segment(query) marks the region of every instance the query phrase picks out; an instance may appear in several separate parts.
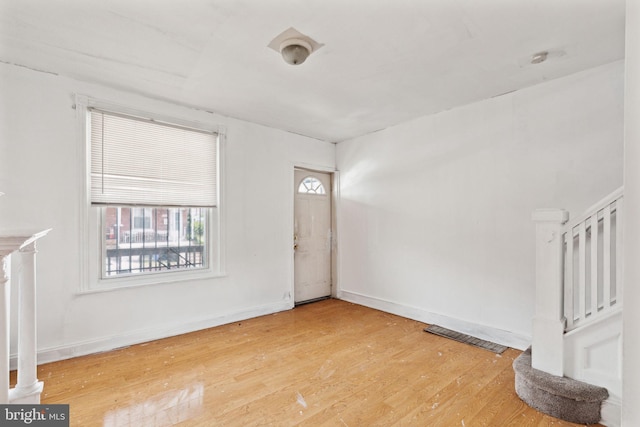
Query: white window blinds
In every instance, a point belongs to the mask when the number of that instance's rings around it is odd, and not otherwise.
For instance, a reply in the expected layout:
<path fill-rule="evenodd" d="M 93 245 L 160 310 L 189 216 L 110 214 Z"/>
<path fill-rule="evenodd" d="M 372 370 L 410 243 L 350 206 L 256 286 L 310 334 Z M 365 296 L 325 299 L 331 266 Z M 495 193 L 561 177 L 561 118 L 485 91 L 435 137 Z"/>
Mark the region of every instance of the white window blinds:
<path fill-rule="evenodd" d="M 217 202 L 216 184 L 217 162 L 217 134 L 161 123 L 139 118 L 91 109 L 91 203 L 97 205 L 126 205 L 178 207 L 182 206 L 199 207 L 215 207 Z"/>

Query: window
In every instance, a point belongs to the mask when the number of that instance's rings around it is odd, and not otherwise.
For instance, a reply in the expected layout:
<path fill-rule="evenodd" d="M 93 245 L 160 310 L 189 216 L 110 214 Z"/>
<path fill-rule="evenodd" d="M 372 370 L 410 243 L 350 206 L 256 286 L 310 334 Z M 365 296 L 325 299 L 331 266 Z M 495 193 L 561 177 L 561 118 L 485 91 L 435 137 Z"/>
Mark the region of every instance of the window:
<path fill-rule="evenodd" d="M 323 185 L 317 178 L 310 176 L 303 178 L 298 188 L 298 193 L 323 195 L 326 194 L 325 189 Z"/>
<path fill-rule="evenodd" d="M 105 257 L 104 276 L 109 277 L 114 275 L 153 272 L 181 269 L 206 267 L 207 209 L 201 208 L 134 208 L 109 206 L 104 208 L 104 224 L 106 231 L 104 246 Z"/>
<path fill-rule="evenodd" d="M 210 268 L 212 260 L 210 250 L 214 236 L 211 225 L 217 209 L 217 153 L 218 139 L 216 133 L 93 108 L 89 108 L 89 132 L 91 157 L 90 178 L 90 191 L 91 205 L 99 211 L 102 279 L 153 273 Z"/>
<path fill-rule="evenodd" d="M 148 209 L 140 208 L 134 208 L 133 211 L 133 227 L 137 229 L 147 228 L 151 228 L 151 218 L 150 213 Z"/>

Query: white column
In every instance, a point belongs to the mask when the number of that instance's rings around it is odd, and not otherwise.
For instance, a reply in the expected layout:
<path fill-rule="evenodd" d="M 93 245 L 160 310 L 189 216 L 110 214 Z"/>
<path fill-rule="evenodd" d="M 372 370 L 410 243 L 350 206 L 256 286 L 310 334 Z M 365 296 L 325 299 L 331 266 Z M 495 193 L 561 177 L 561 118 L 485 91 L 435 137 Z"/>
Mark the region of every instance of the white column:
<path fill-rule="evenodd" d="M 0 272 L 0 404 L 5 404 L 9 403 L 9 377 L 10 327 L 10 298 L 11 256 L 10 252 L 4 252 L 0 251 L 0 266 L 2 269 Z"/>
<path fill-rule="evenodd" d="M 557 376 L 563 376 L 563 339 L 565 324 L 563 313 L 563 245 L 562 239 L 563 225 L 568 219 L 568 212 L 560 209 L 539 209 L 534 212 L 532 218 L 536 224 L 536 274 L 535 281 L 536 285 L 535 312 L 533 322 L 532 367 Z"/>
<path fill-rule="evenodd" d="M 640 331 L 640 253 L 640 193 L 640 123 L 638 119 L 640 112 L 640 2 L 636 0 L 627 0 L 626 19 L 625 94 L 625 142 L 624 153 L 625 161 L 624 174 L 625 198 L 624 247 L 624 279 L 623 283 L 624 297 L 623 322 L 623 358 L 622 427 L 640 427 L 640 364 Z"/>
<path fill-rule="evenodd" d="M 4 292 L 0 292 L 0 357 L 0 403 L 39 403 L 43 384 L 38 382 L 35 373 L 36 368 L 35 303 L 35 241 L 47 234 L 50 229 L 35 233 L 29 232 L 0 232 L 0 257 L 2 257 L 3 269 L 0 278 L 0 287 L 4 288 Z M 9 324 L 10 316 L 10 254 L 20 254 L 26 264 L 21 266 L 21 273 L 18 284 L 20 289 L 25 288 L 25 292 L 20 292 L 20 304 L 19 322 L 24 324 L 19 326 L 18 361 L 19 369 L 26 369 L 25 374 L 17 373 L 22 386 L 9 390 L 9 356 L 10 334 Z M 20 354 L 26 349 L 25 358 Z M 23 253 L 17 252 L 24 249 Z"/>
<path fill-rule="evenodd" d="M 19 279 L 18 334 L 18 358 L 17 381 L 15 389 L 16 396 L 29 396 L 29 403 L 40 403 L 40 394 L 44 385 L 37 378 L 36 318 L 36 277 L 35 273 L 36 263 L 36 243 L 35 241 L 20 249 L 22 270 Z"/>

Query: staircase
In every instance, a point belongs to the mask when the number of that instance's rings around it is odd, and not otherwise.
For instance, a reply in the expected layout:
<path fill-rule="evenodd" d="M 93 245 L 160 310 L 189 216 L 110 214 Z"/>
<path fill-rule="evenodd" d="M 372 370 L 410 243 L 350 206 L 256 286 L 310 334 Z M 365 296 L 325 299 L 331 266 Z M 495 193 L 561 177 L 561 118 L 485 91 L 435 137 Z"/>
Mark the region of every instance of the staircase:
<path fill-rule="evenodd" d="M 560 209 L 537 210 L 533 215 L 536 226 L 536 309 L 533 325 L 533 338 L 532 351 L 524 353 L 514 364 L 516 375 L 516 391 L 523 400 L 537 409 L 568 421 L 587 424 L 597 422 L 612 427 L 620 425 L 622 390 L 622 238 L 623 190 L 620 188 L 590 208 L 582 215 L 568 223 L 568 212 Z"/>
<path fill-rule="evenodd" d="M 515 386 L 516 392 L 520 398 L 535 409 L 553 416 L 570 422 L 582 424 L 591 424 L 598 423 L 601 419 L 601 406 L 603 401 L 609 397 L 608 393 L 606 388 L 596 386 L 566 377 L 557 376 L 532 368 L 531 363 L 531 349 L 529 348 L 515 360 L 513 366 L 515 373 Z"/>

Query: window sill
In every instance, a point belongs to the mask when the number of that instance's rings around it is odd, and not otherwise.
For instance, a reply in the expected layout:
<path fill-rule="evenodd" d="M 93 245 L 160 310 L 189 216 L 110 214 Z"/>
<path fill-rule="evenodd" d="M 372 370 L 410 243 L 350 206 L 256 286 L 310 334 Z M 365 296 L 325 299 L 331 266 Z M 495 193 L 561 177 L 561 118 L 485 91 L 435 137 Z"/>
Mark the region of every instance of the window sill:
<path fill-rule="evenodd" d="M 88 287 L 82 288 L 77 291 L 77 295 L 100 293 L 141 287 L 180 283 L 193 282 L 210 279 L 226 278 L 227 274 L 223 272 L 216 272 L 206 269 L 195 271 L 164 272 L 155 274 L 150 274 L 142 276 L 135 276 L 117 277 L 106 279 L 98 279 L 96 283 Z"/>

